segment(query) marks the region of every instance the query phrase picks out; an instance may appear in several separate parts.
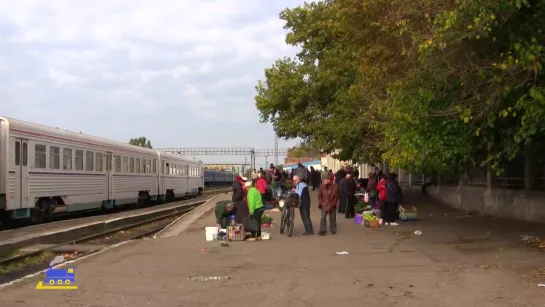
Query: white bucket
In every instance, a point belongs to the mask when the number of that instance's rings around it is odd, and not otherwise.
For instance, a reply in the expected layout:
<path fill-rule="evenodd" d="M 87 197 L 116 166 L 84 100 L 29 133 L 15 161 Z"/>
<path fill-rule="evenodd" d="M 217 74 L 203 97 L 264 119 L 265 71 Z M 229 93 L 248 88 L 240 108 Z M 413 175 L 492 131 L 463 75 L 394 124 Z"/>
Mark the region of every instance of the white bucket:
<path fill-rule="evenodd" d="M 205 228 L 206 241 L 212 241 L 216 239 L 217 237 L 218 232 L 218 228 L 216 227 L 205 227 Z"/>
<path fill-rule="evenodd" d="M 261 236 L 262 240 L 269 240 L 270 238 L 270 233 L 266 232 L 262 232 Z"/>

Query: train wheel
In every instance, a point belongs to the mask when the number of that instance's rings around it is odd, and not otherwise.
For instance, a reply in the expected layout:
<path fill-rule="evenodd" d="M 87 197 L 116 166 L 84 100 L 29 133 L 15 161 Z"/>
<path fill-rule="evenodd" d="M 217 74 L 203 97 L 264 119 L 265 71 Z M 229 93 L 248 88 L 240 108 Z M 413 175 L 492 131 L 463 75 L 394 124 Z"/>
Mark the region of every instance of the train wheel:
<path fill-rule="evenodd" d="M 34 224 L 40 224 L 44 222 L 44 217 L 43 210 L 40 208 L 36 207 L 31 209 L 31 215 L 30 213 L 31 222 Z"/>
<path fill-rule="evenodd" d="M 65 283 L 67 285 L 69 285 L 71 283 L 70 280 L 66 280 Z"/>
<path fill-rule="evenodd" d="M 55 283 L 55 281 L 53 280 L 49 280 L 49 284 L 52 285 L 56 284 Z"/>
<path fill-rule="evenodd" d="M 64 284 L 63 283 L 63 281 L 61 280 L 59 280 L 56 282 L 60 285 Z"/>
<path fill-rule="evenodd" d="M 42 211 L 43 215 L 43 219 L 45 223 L 51 222 L 53 221 L 53 217 L 54 207 L 51 200 L 46 199 L 42 199 L 44 200 L 40 201 L 40 207 Z"/>

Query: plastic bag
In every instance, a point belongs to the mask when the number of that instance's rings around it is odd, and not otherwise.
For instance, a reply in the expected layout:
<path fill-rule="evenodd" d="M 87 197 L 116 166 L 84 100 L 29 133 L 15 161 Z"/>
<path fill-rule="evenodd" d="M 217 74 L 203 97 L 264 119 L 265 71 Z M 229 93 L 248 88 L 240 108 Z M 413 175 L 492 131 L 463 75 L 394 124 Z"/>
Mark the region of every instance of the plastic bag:
<path fill-rule="evenodd" d="M 365 193 L 364 196 L 364 202 L 367 203 L 369 202 L 369 197 L 368 193 Z"/>

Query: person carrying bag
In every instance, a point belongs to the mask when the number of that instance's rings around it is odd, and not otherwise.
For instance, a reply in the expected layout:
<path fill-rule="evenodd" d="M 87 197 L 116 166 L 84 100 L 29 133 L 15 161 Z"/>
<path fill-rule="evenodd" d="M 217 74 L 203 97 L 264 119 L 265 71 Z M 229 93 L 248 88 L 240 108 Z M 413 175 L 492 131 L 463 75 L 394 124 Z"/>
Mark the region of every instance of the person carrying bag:
<path fill-rule="evenodd" d="M 247 202 L 250 214 L 250 217 L 244 222 L 244 226 L 245 230 L 251 232 L 251 237 L 247 240 L 250 241 L 261 240 L 261 219 L 265 209 L 263 205 L 261 193 L 254 187 L 253 188 L 252 182 L 248 182 L 245 184 L 245 188 L 247 191 Z"/>

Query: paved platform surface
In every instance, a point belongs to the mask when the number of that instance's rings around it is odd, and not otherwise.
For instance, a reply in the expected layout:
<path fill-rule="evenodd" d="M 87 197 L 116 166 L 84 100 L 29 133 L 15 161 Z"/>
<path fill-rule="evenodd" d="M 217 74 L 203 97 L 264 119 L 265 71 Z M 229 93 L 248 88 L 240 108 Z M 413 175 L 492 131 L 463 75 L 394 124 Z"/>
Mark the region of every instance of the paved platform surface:
<path fill-rule="evenodd" d="M 141 215 L 160 210 L 168 210 L 169 208 L 173 208 L 185 203 L 190 203 L 204 199 L 208 199 L 212 195 L 204 195 L 203 197 L 179 201 L 166 204 L 153 206 L 140 209 L 117 212 L 106 214 L 92 216 L 56 221 L 51 223 L 34 225 L 15 229 L 0 231 L 0 245 L 8 245 L 59 232 L 62 232 L 76 228 L 94 224 L 95 223 L 111 221 L 131 216 Z"/>
<path fill-rule="evenodd" d="M 545 289 L 537 287 L 537 281 L 531 278 L 531 273 L 545 264 L 542 254 L 523 245 L 514 235 L 504 236 L 500 230 L 487 230 L 486 225 L 497 221 L 484 217 L 460 217 L 460 213 L 443 207 L 418 196 L 409 197 L 418 208 L 422 221 L 404 223 L 398 227 L 389 227 L 375 230 L 364 228 L 338 215 L 339 230 L 337 235 L 304 237 L 300 235 L 303 230 L 298 214 L 293 238 L 278 234 L 278 228 L 271 228 L 272 240 L 257 242 L 235 242 L 224 248 L 216 242 L 205 242 L 203 228 L 214 224 L 213 214 L 209 214 L 198 220 L 184 233 L 177 237 L 143 241 L 124 245 L 97 256 L 76 263 L 76 279 L 80 289 L 73 291 L 54 291 L 34 290 L 39 278 L 1 290 L 0 306 L 94 306 L 128 306 L 132 307 L 145 306 L 328 306 L 416 306 L 420 307 L 461 306 L 545 306 Z M 316 207 L 316 195 L 313 191 L 312 216 L 316 231 L 318 224 L 318 211 Z M 502 229 L 504 234 L 515 228 L 515 222 L 507 222 Z M 423 233 L 420 237 L 412 234 L 415 229 L 421 229 Z M 341 251 L 347 251 L 350 255 L 336 255 Z M 274 217 L 278 217 L 278 213 L 266 213 Z"/>

